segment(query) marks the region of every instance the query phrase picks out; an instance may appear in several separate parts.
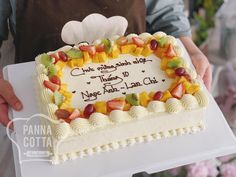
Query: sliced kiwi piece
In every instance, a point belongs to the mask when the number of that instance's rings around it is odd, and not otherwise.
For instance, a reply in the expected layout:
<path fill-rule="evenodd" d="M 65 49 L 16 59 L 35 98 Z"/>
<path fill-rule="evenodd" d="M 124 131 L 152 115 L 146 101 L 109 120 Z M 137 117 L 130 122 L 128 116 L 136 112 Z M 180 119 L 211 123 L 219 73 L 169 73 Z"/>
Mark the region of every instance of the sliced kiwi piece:
<path fill-rule="evenodd" d="M 104 44 L 105 48 L 105 50 L 107 53 L 111 53 L 112 51 L 112 45 L 110 39 L 106 38 L 104 39 L 102 39 L 101 43 Z"/>
<path fill-rule="evenodd" d="M 138 106 L 139 104 L 139 102 L 138 95 L 134 93 L 130 94 L 127 94 L 126 97 L 126 101 L 132 105 L 134 106 Z"/>
<path fill-rule="evenodd" d="M 55 66 L 52 64 L 48 66 L 48 75 L 49 77 L 53 76 L 57 74 L 57 70 Z"/>
<path fill-rule="evenodd" d="M 167 42 L 167 38 L 164 36 L 160 38 L 158 42 L 159 42 L 160 47 L 164 47 L 164 46 Z"/>
<path fill-rule="evenodd" d="M 83 53 L 81 51 L 74 48 L 70 49 L 70 50 L 66 52 L 67 56 L 71 59 L 79 59 L 83 57 Z"/>
<path fill-rule="evenodd" d="M 49 65 L 53 64 L 53 60 L 50 56 L 46 54 L 42 54 L 40 60 L 42 64 L 46 67 L 51 66 Z"/>
<path fill-rule="evenodd" d="M 59 106 L 63 103 L 64 99 L 64 97 L 60 92 L 56 91 L 55 90 L 53 97 L 54 95 L 54 101 L 57 106 Z"/>

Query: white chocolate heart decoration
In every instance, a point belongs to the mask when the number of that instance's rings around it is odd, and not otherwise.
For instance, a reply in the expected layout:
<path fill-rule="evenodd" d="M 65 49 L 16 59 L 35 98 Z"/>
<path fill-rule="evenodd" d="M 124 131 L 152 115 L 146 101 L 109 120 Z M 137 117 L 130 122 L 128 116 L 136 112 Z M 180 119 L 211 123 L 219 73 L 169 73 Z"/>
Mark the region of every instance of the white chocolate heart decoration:
<path fill-rule="evenodd" d="M 104 16 L 100 14 L 94 13 L 95 14 L 91 14 L 84 18 L 82 22 L 78 21 L 70 21 L 66 23 L 62 29 L 61 36 L 62 40 L 67 44 L 78 44 L 79 42 L 86 41 L 90 43 L 91 43 L 97 39 L 108 38 L 109 38 L 114 35 L 124 35 L 125 32 L 128 26 L 128 22 L 125 17 L 117 16 L 113 16 L 109 18 L 107 18 Z"/>

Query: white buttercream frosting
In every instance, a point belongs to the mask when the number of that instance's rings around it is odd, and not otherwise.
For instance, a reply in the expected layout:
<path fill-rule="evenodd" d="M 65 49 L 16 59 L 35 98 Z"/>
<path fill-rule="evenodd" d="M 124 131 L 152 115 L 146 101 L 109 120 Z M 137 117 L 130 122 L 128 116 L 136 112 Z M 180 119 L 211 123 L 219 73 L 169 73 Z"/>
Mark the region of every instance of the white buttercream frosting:
<path fill-rule="evenodd" d="M 130 34 L 126 36 L 128 40 L 128 43 L 132 43 L 133 42 L 132 38 L 134 37 L 138 37 L 138 35 L 133 33 Z"/>
<path fill-rule="evenodd" d="M 54 119 L 55 121 L 57 118 L 57 116 L 56 118 L 55 113 L 58 108 L 58 106 L 52 103 L 49 103 L 47 107 L 47 110 L 49 114 L 50 118 Z"/>
<path fill-rule="evenodd" d="M 198 103 L 197 99 L 192 95 L 190 94 L 186 94 L 181 98 L 181 102 L 183 106 L 186 110 L 190 110 L 195 109 L 198 107 Z"/>
<path fill-rule="evenodd" d="M 43 86 L 43 82 L 46 80 L 47 82 L 49 80 L 48 76 L 44 74 L 39 74 L 37 78 L 38 78 L 38 82 L 41 88 L 45 87 Z"/>
<path fill-rule="evenodd" d="M 59 140 L 62 139 L 66 138 L 69 134 L 70 132 L 70 127 L 68 123 L 64 122 L 60 122 L 60 123 L 54 125 L 54 132 L 55 138 Z"/>
<path fill-rule="evenodd" d="M 142 118 L 148 115 L 148 112 L 146 108 L 142 106 L 132 106 L 129 111 L 129 114 L 134 118 L 139 118 L 137 119 Z"/>
<path fill-rule="evenodd" d="M 182 110 L 182 106 L 180 101 L 178 99 L 174 98 L 169 98 L 166 102 L 166 106 L 167 112 L 172 113 L 177 113 L 181 111 Z"/>
<path fill-rule="evenodd" d="M 48 88 L 44 88 L 41 92 L 41 94 L 42 100 L 46 103 L 52 103 L 53 96 L 53 92 L 49 89 Z"/>
<path fill-rule="evenodd" d="M 166 41 L 168 44 L 172 44 L 173 46 L 177 45 L 177 41 L 176 41 L 175 37 L 168 35 L 164 38 L 166 38 Z"/>
<path fill-rule="evenodd" d="M 197 74 L 195 70 L 190 68 L 186 68 L 185 67 L 186 71 L 192 79 L 196 79 L 197 78 Z"/>
<path fill-rule="evenodd" d="M 166 33 L 160 31 L 153 34 L 153 36 L 157 39 L 159 39 L 167 35 L 166 34 Z"/>
<path fill-rule="evenodd" d="M 70 123 L 70 125 L 73 131 L 77 134 L 81 135 L 87 133 L 91 128 L 90 124 L 88 120 L 89 119 L 80 118 L 79 118 L 72 120 Z"/>
<path fill-rule="evenodd" d="M 116 123 L 125 122 L 130 120 L 131 118 L 127 111 L 115 110 L 111 111 L 111 112 L 109 116 L 112 121 Z"/>
<path fill-rule="evenodd" d="M 166 110 L 165 103 L 164 103 L 160 101 L 153 101 L 149 102 L 149 103 L 147 107 L 148 111 L 157 113 L 160 112 L 165 112 Z"/>
<path fill-rule="evenodd" d="M 47 70 L 43 64 L 40 64 L 36 65 L 36 70 L 38 75 L 43 74 L 47 74 Z"/>
<path fill-rule="evenodd" d="M 141 33 L 139 36 L 142 40 L 146 42 L 151 38 L 153 37 L 150 33 L 144 32 L 146 33 Z"/>
<path fill-rule="evenodd" d="M 101 44 L 101 40 L 99 39 L 98 39 L 94 41 L 93 44 L 93 45 L 97 45 Z"/>
<path fill-rule="evenodd" d="M 177 56 L 182 57 L 183 55 L 183 51 L 181 47 L 177 45 L 175 45 L 174 47 L 175 53 L 176 51 Z"/>
<path fill-rule="evenodd" d="M 111 123 L 107 115 L 105 115 L 101 113 L 96 112 L 92 114 L 91 114 L 89 118 L 89 120 L 93 126 L 98 127 L 103 127 L 110 124 Z"/>
<path fill-rule="evenodd" d="M 114 35 L 110 37 L 111 42 L 112 41 L 116 41 L 120 36 L 118 35 Z"/>
<path fill-rule="evenodd" d="M 201 90 L 197 92 L 194 94 L 194 95 L 198 102 L 199 106 L 204 107 L 206 107 L 208 105 L 209 101 L 209 100 L 205 92 Z"/>

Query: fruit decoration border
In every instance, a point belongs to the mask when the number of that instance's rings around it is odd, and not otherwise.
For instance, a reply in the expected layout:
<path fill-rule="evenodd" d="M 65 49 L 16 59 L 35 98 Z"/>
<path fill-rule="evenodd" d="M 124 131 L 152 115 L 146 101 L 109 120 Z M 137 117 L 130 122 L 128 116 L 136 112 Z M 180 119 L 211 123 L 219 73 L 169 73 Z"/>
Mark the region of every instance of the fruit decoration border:
<path fill-rule="evenodd" d="M 109 39 L 103 39 L 99 41 L 95 45 L 91 45 L 85 42 L 81 43 L 67 51 L 57 51 L 50 55 L 46 54 L 41 54 L 40 61 L 47 69 L 47 75 L 50 80 L 44 80 L 43 85 L 53 92 L 53 102 L 60 108 L 56 110 L 55 114 L 58 119 L 62 119 L 68 123 L 72 120 L 79 117 L 82 118 L 88 118 L 92 113 L 97 112 L 107 115 L 111 110 L 119 110 L 128 111 L 131 107 L 140 105 L 146 108 L 150 101 L 156 100 L 158 101 L 165 102 L 170 98 L 174 98 L 181 99 L 184 94 L 193 94 L 200 90 L 200 85 L 193 82 L 192 78 L 186 71 L 182 57 L 175 45 L 173 43 L 174 37 L 165 35 L 157 36 L 151 35 L 145 39 L 133 34 L 134 35 L 122 36 L 113 41 Z M 63 75 L 63 69 L 67 66 L 72 68 L 77 67 L 82 67 L 89 63 L 104 63 L 112 59 L 118 58 L 120 54 L 130 54 L 134 56 L 142 56 L 146 57 L 154 53 L 161 61 L 160 68 L 165 72 L 168 77 L 174 79 L 174 81 L 166 91 L 162 92 L 160 91 L 147 93 L 145 91 L 138 94 L 128 94 L 124 97 L 117 98 L 107 101 L 98 101 L 93 104 L 88 104 L 82 111 L 76 108 L 72 108 L 70 104 L 71 104 L 72 93 L 67 90 L 67 85 L 61 82 L 61 78 Z"/>

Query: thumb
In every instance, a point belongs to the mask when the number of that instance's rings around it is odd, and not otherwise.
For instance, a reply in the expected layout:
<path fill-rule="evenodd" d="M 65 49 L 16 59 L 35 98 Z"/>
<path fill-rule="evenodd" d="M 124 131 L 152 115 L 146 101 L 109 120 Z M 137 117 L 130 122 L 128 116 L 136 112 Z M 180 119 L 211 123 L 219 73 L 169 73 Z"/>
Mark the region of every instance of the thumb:
<path fill-rule="evenodd" d="M 199 61 L 197 61 L 193 60 L 193 64 L 195 68 L 198 75 L 200 75 L 200 76 L 203 80 L 204 74 L 205 76 L 206 69 L 205 65 L 203 63 L 199 63 Z"/>
<path fill-rule="evenodd" d="M 14 92 L 13 88 L 12 87 L 8 81 L 3 81 L 3 83 L 1 83 L 1 86 L 0 91 L 1 95 L 5 100 L 13 109 L 17 110 L 21 110 L 23 107 L 21 102 L 17 97 Z"/>

